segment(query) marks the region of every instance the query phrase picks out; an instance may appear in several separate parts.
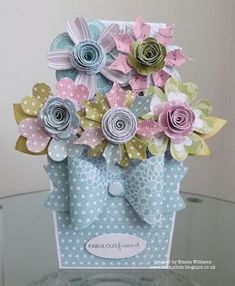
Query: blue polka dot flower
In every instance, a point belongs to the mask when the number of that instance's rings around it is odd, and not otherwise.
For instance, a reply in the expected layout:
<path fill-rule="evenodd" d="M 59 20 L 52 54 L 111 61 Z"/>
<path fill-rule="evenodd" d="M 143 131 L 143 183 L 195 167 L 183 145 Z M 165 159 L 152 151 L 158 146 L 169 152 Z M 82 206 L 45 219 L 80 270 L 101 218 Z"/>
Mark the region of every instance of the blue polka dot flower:
<path fill-rule="evenodd" d="M 112 24 L 106 27 L 104 24 L 98 21 L 86 21 L 83 17 L 79 17 L 74 20 L 67 22 L 67 33 L 60 34 L 53 42 L 51 46 L 51 51 L 48 53 L 49 67 L 56 70 L 57 81 L 63 77 L 68 77 L 74 80 L 76 84 L 85 84 L 89 90 L 89 98 L 92 98 L 97 90 L 104 93 L 110 90 L 114 81 L 125 85 L 128 81 L 127 75 L 123 75 L 120 71 L 109 70 L 107 67 L 115 60 L 111 53 L 115 47 L 115 43 L 112 38 L 111 34 L 119 32 L 119 26 L 116 24 Z"/>

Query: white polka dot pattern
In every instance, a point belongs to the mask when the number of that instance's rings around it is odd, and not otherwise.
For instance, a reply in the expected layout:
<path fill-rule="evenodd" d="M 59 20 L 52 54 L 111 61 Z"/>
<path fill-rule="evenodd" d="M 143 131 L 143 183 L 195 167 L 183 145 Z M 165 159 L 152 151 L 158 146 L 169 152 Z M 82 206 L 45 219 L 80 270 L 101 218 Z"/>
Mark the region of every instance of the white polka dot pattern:
<path fill-rule="evenodd" d="M 37 118 L 26 118 L 20 122 L 18 128 L 19 132 L 23 137 L 27 138 L 26 144 L 28 150 L 34 153 L 39 153 L 44 150 L 47 146 L 51 138 L 48 134 L 42 127 L 39 123 Z"/>
<path fill-rule="evenodd" d="M 146 114 L 150 112 L 150 103 L 152 99 L 152 96 L 136 96 L 136 97 L 133 104 L 131 105 L 130 110 L 136 117 L 141 117 L 141 116 Z"/>
<path fill-rule="evenodd" d="M 79 190 L 75 190 L 76 182 L 68 184 L 68 178 L 74 172 L 81 173 L 81 178 L 85 176 L 88 167 L 81 163 L 81 157 L 73 160 L 69 164 L 69 168 L 67 168 L 67 160 L 60 162 L 51 162 L 45 167 L 48 174 L 53 183 L 52 193 L 47 201 L 46 205 L 56 210 L 57 229 L 61 266 L 66 268 L 93 267 L 143 267 L 145 268 L 161 266 L 157 261 L 166 261 L 168 258 L 168 249 L 171 233 L 171 228 L 174 211 L 181 209 L 185 205 L 179 196 L 177 186 L 186 172 L 186 168 L 181 163 L 174 160 L 169 156 L 165 154 L 164 167 L 164 184 L 161 219 L 161 223 L 151 226 L 142 220 L 124 197 L 111 196 L 107 193 L 106 200 L 100 204 L 100 195 L 102 191 L 99 187 L 99 171 L 103 174 L 102 163 L 103 159 L 92 159 L 92 163 L 98 169 L 97 174 L 94 174 L 88 178 L 88 182 L 87 189 Z M 146 240 L 147 244 L 146 248 L 140 255 L 126 259 L 107 259 L 96 257 L 88 253 L 84 247 L 85 243 L 91 238 L 105 233 L 122 233 L 131 234 Z M 101 205 L 103 205 L 102 210 L 96 220 L 82 230 L 78 220 L 82 217 L 86 222 Z M 120 177 L 125 172 L 129 172 L 115 166 L 111 168 L 110 181 L 114 181 L 118 178 L 120 183 L 124 184 Z M 80 203 L 80 207 L 87 203 L 90 205 L 79 210 L 80 216 L 76 217 L 76 208 L 72 206 Z M 90 192 L 89 185 L 97 183 L 96 193 Z M 106 177 L 103 182 L 103 189 L 107 192 Z M 71 209 L 76 222 L 71 222 Z M 82 197 L 87 191 L 89 196 Z M 64 201 L 64 205 L 62 207 L 62 201 Z"/>

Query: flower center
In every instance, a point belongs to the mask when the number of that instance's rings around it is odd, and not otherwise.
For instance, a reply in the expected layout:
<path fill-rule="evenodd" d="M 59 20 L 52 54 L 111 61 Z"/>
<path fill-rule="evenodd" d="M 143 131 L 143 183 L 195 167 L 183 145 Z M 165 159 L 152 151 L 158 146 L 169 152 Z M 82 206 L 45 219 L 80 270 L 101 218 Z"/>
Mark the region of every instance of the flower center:
<path fill-rule="evenodd" d="M 102 119 L 102 125 L 101 123 L 103 133 L 107 140 L 112 143 L 115 144 L 121 144 L 125 143 L 129 141 L 134 137 L 137 130 L 137 121 L 135 115 L 129 110 L 123 107 L 116 107 L 107 111 L 104 115 Z"/>
<path fill-rule="evenodd" d="M 80 42 L 73 48 L 71 56 L 71 62 L 74 67 L 78 70 L 89 73 L 89 74 L 93 74 L 97 73 L 101 71 L 105 65 L 106 61 L 106 54 L 101 46 L 96 42 L 92 40 L 85 40 Z"/>

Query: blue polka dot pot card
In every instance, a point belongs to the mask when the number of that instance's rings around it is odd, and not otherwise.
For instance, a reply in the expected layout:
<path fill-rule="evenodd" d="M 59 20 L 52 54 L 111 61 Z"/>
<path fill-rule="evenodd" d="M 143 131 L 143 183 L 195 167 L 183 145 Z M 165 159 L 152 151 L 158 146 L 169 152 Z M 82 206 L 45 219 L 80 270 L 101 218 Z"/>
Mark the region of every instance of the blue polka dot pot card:
<path fill-rule="evenodd" d="M 127 170 L 116 166 L 109 168 L 103 158 L 87 158 L 86 154 L 70 156 L 63 161 L 57 162 L 49 160 L 45 169 L 52 183 L 52 190 L 44 205 L 54 210 L 55 229 L 60 268 L 167 268 L 169 259 L 176 211 L 184 208 L 184 203 L 179 194 L 180 183 L 187 170 L 182 163 L 173 159 L 167 152 L 165 155 L 150 158 L 142 162 L 133 162 Z"/>

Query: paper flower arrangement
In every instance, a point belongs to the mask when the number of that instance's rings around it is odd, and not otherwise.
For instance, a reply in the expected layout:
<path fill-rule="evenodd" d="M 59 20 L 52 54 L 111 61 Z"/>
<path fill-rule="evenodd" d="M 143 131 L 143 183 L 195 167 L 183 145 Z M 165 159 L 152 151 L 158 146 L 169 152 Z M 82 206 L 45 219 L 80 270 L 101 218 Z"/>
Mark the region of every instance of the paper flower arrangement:
<path fill-rule="evenodd" d="M 173 158 L 180 161 L 185 159 L 189 155 L 209 155 L 210 151 L 204 140 L 210 137 L 221 129 L 225 121 L 211 116 L 211 104 L 205 100 L 197 100 L 198 92 L 196 85 L 191 83 L 181 83 L 179 79 L 170 76 L 172 69 L 187 61 L 180 48 L 170 45 L 173 37 L 173 26 L 160 26 L 157 31 L 144 22 L 138 17 L 133 28 L 129 27 L 123 31 L 117 23 L 106 26 L 98 21 L 87 21 L 80 16 L 73 21 L 67 21 L 67 33 L 59 35 L 52 45 L 52 51 L 48 53 L 49 67 L 65 73 L 57 75 L 59 79 L 56 85 L 54 97 L 48 85 L 42 83 L 36 84 L 33 88 L 33 94 L 24 98 L 20 104 L 15 105 L 15 116 L 19 125 L 19 132 L 21 136 L 17 142 L 16 148 L 21 151 L 33 154 L 47 154 L 53 159 L 57 161 L 65 159 L 68 153 L 68 148 L 77 149 L 82 145 L 89 146 L 88 155 L 97 157 L 103 155 L 109 165 L 118 163 L 123 167 L 127 167 L 131 159 L 143 160 L 152 155 L 157 156 L 163 154 L 169 150 Z M 107 88 L 108 92 L 101 94 L 96 86 L 95 77 L 100 73 L 114 83 Z M 62 75 L 67 75 L 71 77 L 71 71 L 76 73 L 74 80 Z M 140 91 L 145 91 L 143 96 L 136 95 Z M 151 75 L 150 86 L 146 86 Z M 123 88 L 118 84 L 122 83 Z"/>
<path fill-rule="evenodd" d="M 179 47 L 171 45 L 173 38 L 173 26 L 164 26 L 159 28 L 157 32 L 154 28 L 152 32 L 150 25 L 143 22 L 141 18 L 138 17 L 133 28 L 121 33 L 113 33 L 112 35 L 116 45 L 117 49 L 120 53 L 116 60 L 109 66 L 109 69 L 120 71 L 124 74 L 131 74 L 131 78 L 129 79 L 129 83 L 133 91 L 138 92 L 146 90 L 148 81 L 153 85 L 164 87 L 165 82 L 174 72 L 174 67 L 177 67 L 188 61 L 188 57 L 184 55 Z"/>
<path fill-rule="evenodd" d="M 88 87 L 81 85 L 75 85 L 71 79 L 63 78 L 56 83 L 56 96 L 53 96 L 49 87 L 45 84 L 36 84 L 33 88 L 33 96 L 24 97 L 20 104 L 15 105 L 15 116 L 19 125 L 19 132 L 21 136 L 18 141 L 16 147 L 20 151 L 38 154 L 48 153 L 52 159 L 59 161 L 66 158 L 68 146 L 79 151 L 79 145 L 85 145 L 91 147 L 86 154 L 96 157 L 103 155 L 109 166 L 118 163 L 123 167 L 127 167 L 131 159 L 143 160 L 148 158 L 150 154 L 157 156 L 165 153 L 169 149 L 173 158 L 180 161 L 185 160 L 188 155 L 210 155 L 209 149 L 204 139 L 207 139 L 219 131 L 226 122 L 211 115 L 211 104 L 205 100 L 196 100 L 198 94 L 197 87 L 192 83 L 182 83 L 175 79 L 171 78 L 166 81 L 164 92 L 159 87 L 149 87 L 143 96 L 134 95 L 131 91 L 124 91 L 117 83 L 113 83 L 113 88 L 105 95 L 97 93 L 93 101 L 88 100 L 89 96 Z"/>
<path fill-rule="evenodd" d="M 188 156 L 209 156 L 210 152 L 206 140 L 215 135 L 224 125 L 226 121 L 212 115 L 212 105 L 206 100 L 198 98 L 199 93 L 196 84 L 182 81 L 176 68 L 188 61 L 181 48 L 173 45 L 173 26 L 162 24 L 146 24 L 138 16 L 135 23 L 114 22 L 89 20 L 79 17 L 66 23 L 67 32 L 60 34 L 52 43 L 48 55 L 49 67 L 55 70 L 57 81 L 54 90 L 44 83 L 38 83 L 33 86 L 32 95 L 24 97 L 20 103 L 14 105 L 14 113 L 20 135 L 16 144 L 16 150 L 33 155 L 47 155 L 48 161 L 45 170 L 50 180 L 51 191 L 43 204 L 55 212 L 54 216 L 60 267 L 64 268 L 97 267 L 123 268 L 127 267 L 160 268 L 168 265 L 175 214 L 185 206 L 179 192 L 180 183 L 187 171 L 183 163 Z M 124 245 L 128 248 L 119 249 Z"/>

